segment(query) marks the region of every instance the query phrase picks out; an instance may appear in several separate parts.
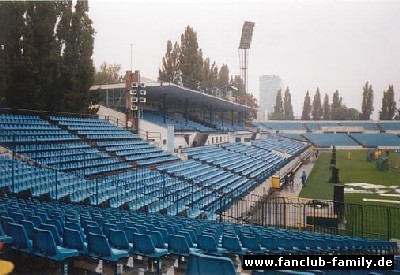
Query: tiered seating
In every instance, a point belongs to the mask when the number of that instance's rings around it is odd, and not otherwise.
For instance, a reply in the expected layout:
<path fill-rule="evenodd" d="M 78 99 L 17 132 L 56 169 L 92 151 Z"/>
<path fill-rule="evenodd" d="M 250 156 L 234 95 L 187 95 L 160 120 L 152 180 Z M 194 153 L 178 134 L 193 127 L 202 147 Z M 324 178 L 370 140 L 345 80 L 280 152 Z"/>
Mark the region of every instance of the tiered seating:
<path fill-rule="evenodd" d="M 174 131 L 177 132 L 193 131 L 208 132 L 214 132 L 217 130 L 216 129 L 205 126 L 201 124 L 188 119 L 187 122 L 184 118 L 166 115 L 166 121 L 164 124 L 164 119 L 162 114 L 155 112 L 150 112 L 146 111 L 148 112 L 144 112 L 143 118 L 151 122 L 161 126 L 165 127 L 170 124 L 174 125 Z"/>
<path fill-rule="evenodd" d="M 65 173 L 43 167 L 33 166 L 16 159 L 12 159 L 6 156 L 0 156 L 0 187 L 8 187 L 12 192 L 17 193 L 26 191 L 30 192 L 32 196 L 38 197 L 47 194 L 49 194 L 52 199 L 59 199 L 68 196 L 76 190 L 78 190 L 86 186 L 92 187 L 89 182 L 83 178 L 75 174 Z"/>
<path fill-rule="evenodd" d="M 371 134 L 355 133 L 350 135 L 354 138 L 365 147 L 369 147 L 388 146 L 400 146 L 400 139 L 397 135 L 384 133 L 376 134 Z"/>
<path fill-rule="evenodd" d="M 287 139 L 281 138 L 274 136 L 270 136 L 266 139 L 262 140 L 255 140 L 251 142 L 252 145 L 261 148 L 268 150 L 274 150 L 289 154 L 293 156 L 297 155 L 304 151 L 307 147 L 307 146 L 302 143 Z"/>
<path fill-rule="evenodd" d="M 267 122 L 259 122 L 258 124 L 262 127 L 268 128 L 273 130 L 276 131 L 293 130 L 304 131 L 305 129 L 302 122 L 287 122 L 273 121 L 269 121 Z"/>
<path fill-rule="evenodd" d="M 372 122 L 367 122 L 347 121 L 339 122 L 340 126 L 351 127 L 361 127 L 365 129 L 363 130 L 374 131 L 379 131 L 379 129 L 376 123 Z"/>
<path fill-rule="evenodd" d="M 305 123 L 306 127 L 310 130 L 313 131 L 322 130 L 322 127 L 335 127 L 339 125 L 335 122 L 324 122 L 320 121 L 318 122 L 309 122 Z"/>
<path fill-rule="evenodd" d="M 0 223 L 5 233 L 13 238 L 10 248 L 22 253 L 31 254 L 41 257 L 61 261 L 81 255 L 116 263 L 120 259 L 138 255 L 151 259 L 159 260 L 168 254 L 179 256 L 200 257 L 204 254 L 219 256 L 229 255 L 238 256 L 245 254 L 341 254 L 397 254 L 397 243 L 393 242 L 335 235 L 277 229 L 250 224 L 246 225 L 231 223 L 221 223 L 204 220 L 198 220 L 176 216 L 171 217 L 159 215 L 134 213 L 123 210 L 98 208 L 51 203 L 28 200 L 19 200 L 4 198 L 0 204 Z M 210 270 L 205 267 L 197 267 L 201 262 L 196 263 L 189 259 L 188 273 L 197 270 Z M 214 273 L 219 273 L 227 268 L 232 271 L 232 263 L 227 265 L 215 265 Z M 44 253 L 40 248 L 47 245 L 53 245 L 52 253 Z M 18 229 L 23 234 L 13 234 Z M 207 260 L 218 260 L 214 257 Z M 41 235 L 47 236 L 42 240 Z M 33 247 L 28 244 L 32 241 Z"/>
<path fill-rule="evenodd" d="M 126 161 L 131 162 L 135 162 L 136 165 L 141 166 L 156 164 L 177 159 L 177 157 L 172 156 L 139 139 L 139 137 L 131 132 L 117 127 L 103 120 L 97 119 L 63 117 L 51 117 L 52 120 L 56 121 L 61 125 L 68 128 L 71 131 L 76 131 L 77 134 L 92 142 L 96 142 L 97 147 L 105 149 L 106 153 L 103 155 L 109 157 L 109 153 L 115 156 L 114 161 L 119 163 L 121 158 Z M 130 167 L 128 163 L 123 163 L 121 169 Z"/>
<path fill-rule="evenodd" d="M 256 182 L 246 178 L 207 164 L 198 161 L 193 159 L 194 160 L 185 161 L 162 165 L 158 167 L 159 171 L 172 175 L 186 181 L 190 182 L 192 186 L 189 194 L 191 194 L 189 198 L 191 200 L 190 209 L 188 206 L 188 216 L 196 217 L 202 213 L 206 213 L 208 217 L 212 219 L 215 218 L 214 213 L 218 212 L 231 203 L 235 199 L 240 198 L 255 186 Z"/>
<path fill-rule="evenodd" d="M 352 139 L 351 139 L 349 135 L 341 133 L 335 134 L 330 134 L 306 133 L 308 134 L 303 134 L 303 136 L 316 146 L 319 147 L 341 146 L 359 146 L 359 144 Z"/>
<path fill-rule="evenodd" d="M 382 130 L 387 131 L 399 131 L 400 133 L 400 122 L 391 121 L 383 122 L 385 121 L 380 121 L 379 124 L 381 126 Z"/>
<path fill-rule="evenodd" d="M 71 135 L 66 131 L 62 130 L 56 126 L 52 125 L 48 122 L 41 119 L 37 116 L 28 116 L 16 115 L 0 114 L 0 143 L 8 144 L 12 144 L 16 142 L 21 143 L 46 142 L 53 142 L 71 140 L 79 140 L 79 138 Z"/>

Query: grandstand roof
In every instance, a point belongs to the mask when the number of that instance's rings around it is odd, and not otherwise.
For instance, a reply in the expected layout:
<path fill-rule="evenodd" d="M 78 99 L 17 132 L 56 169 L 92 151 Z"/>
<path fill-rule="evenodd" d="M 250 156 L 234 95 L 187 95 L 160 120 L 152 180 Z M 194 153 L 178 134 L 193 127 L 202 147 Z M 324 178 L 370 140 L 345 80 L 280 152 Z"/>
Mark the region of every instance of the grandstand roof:
<path fill-rule="evenodd" d="M 166 93 L 166 103 L 176 103 L 180 101 L 184 104 L 186 98 L 188 98 L 190 104 L 203 104 L 207 106 L 212 105 L 212 109 L 215 111 L 228 111 L 232 110 L 236 112 L 248 112 L 257 111 L 254 108 L 233 102 L 211 95 L 204 93 L 171 83 L 150 82 L 146 82 L 146 88 L 147 94 L 146 96 L 148 100 L 162 100 L 163 94 Z M 92 86 L 89 90 L 108 89 L 125 89 L 125 83 L 115 83 L 117 84 L 96 85 Z"/>

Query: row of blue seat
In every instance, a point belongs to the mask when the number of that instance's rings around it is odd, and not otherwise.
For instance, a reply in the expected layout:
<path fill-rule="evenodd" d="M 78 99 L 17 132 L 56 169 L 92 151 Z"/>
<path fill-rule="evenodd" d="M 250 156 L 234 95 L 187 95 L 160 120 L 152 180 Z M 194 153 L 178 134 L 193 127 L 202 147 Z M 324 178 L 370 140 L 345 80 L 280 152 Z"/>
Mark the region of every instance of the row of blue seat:
<path fill-rule="evenodd" d="M 168 254 L 173 254 L 186 257 L 198 253 L 218 256 L 231 254 L 236 255 L 255 254 L 378 254 L 397 253 L 397 244 L 393 242 L 382 241 L 373 239 L 365 239 L 333 235 L 277 229 L 254 225 L 244 225 L 232 223 L 220 223 L 203 220 L 197 220 L 175 216 L 171 217 L 156 215 L 147 215 L 112 209 L 103 209 L 26 200 L 18 200 L 5 198 L 0 205 L 0 221 L 6 235 L 2 234 L 4 238 L 10 235 L 13 249 L 60 261 L 70 257 L 84 255 L 110 261 L 117 261 L 122 258 L 131 255 L 141 255 L 146 257 L 158 259 Z M 188 271 L 192 270 L 191 263 L 188 267 Z"/>

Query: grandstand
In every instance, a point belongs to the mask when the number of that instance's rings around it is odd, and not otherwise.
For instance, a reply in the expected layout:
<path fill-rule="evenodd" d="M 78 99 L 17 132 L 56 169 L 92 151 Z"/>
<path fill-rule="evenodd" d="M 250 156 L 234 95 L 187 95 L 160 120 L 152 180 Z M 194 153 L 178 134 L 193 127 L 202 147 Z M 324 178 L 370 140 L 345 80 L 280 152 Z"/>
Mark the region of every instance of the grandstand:
<path fill-rule="evenodd" d="M 317 251 L 322 254 L 367 253 L 385 254 L 397 251 L 396 243 L 382 240 L 269 228 L 259 225 L 242 225 L 235 222 L 248 214 L 248 207 L 238 206 L 239 201 L 254 197 L 263 199 L 255 190 L 269 181 L 274 174 L 282 177 L 308 155 L 308 144 L 296 140 L 275 135 L 268 135 L 264 138 L 237 142 L 226 142 L 214 145 L 185 148 L 178 154 L 167 153 L 142 138 L 138 134 L 100 118 L 41 113 L 35 114 L 14 114 L 10 112 L 0 114 L 0 144 L 2 153 L 0 157 L 0 190 L 3 195 L 0 207 L 0 226 L 3 241 L 8 243 L 8 251 L 64 264 L 65 269 L 69 259 L 87 262 L 101 260 L 104 270 L 108 265 L 119 274 L 121 266 L 126 270 L 139 268 L 125 262 L 130 257 L 141 266 L 144 258 L 158 262 L 162 259 L 163 264 L 152 266 L 162 272 L 171 267 L 168 260 L 183 256 L 190 259 L 197 255 L 196 260 L 201 261 L 205 254 L 213 256 L 217 262 L 228 259 L 229 266 L 236 271 L 240 255 L 248 253 L 254 254 L 309 253 Z M 338 142 L 357 144 L 354 139 L 362 140 L 362 136 L 342 134 L 302 134 L 303 139 L 316 143 L 320 135 Z M 16 269 L 22 273 L 27 271 L 22 264 Z M 74 274 L 77 267 L 69 265 Z M 184 263 L 180 262 L 184 268 L 190 268 Z M 325 139 L 320 145 L 329 144 Z M 43 267 L 36 267 L 40 273 Z"/>

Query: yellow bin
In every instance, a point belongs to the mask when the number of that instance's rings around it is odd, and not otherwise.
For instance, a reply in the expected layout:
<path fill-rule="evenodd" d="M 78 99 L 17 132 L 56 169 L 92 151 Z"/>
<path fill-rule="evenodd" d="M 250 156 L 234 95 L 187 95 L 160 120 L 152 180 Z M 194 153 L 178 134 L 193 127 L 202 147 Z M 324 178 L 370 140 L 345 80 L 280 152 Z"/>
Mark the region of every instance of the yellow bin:
<path fill-rule="evenodd" d="M 279 189 L 280 187 L 280 177 L 276 176 L 272 176 L 272 188 L 274 188 Z"/>

